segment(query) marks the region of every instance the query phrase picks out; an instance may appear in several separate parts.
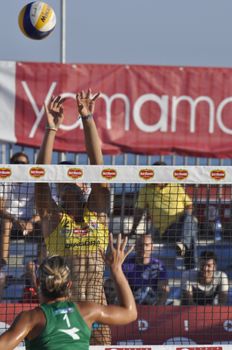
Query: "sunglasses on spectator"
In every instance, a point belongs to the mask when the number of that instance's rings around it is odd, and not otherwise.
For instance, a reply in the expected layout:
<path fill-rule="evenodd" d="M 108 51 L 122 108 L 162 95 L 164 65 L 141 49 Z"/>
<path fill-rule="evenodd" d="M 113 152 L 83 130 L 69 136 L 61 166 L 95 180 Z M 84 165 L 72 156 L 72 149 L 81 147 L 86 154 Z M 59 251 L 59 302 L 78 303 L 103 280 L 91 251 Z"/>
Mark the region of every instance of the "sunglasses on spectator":
<path fill-rule="evenodd" d="M 11 163 L 13 164 L 29 164 L 27 162 L 18 160 L 16 160 Z"/>

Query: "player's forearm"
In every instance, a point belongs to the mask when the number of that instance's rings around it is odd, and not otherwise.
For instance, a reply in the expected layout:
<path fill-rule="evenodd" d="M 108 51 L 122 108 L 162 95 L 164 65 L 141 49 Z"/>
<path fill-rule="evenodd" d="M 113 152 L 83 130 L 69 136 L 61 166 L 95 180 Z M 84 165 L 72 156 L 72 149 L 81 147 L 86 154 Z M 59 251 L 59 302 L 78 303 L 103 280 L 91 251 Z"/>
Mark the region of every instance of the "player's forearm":
<path fill-rule="evenodd" d="M 119 301 L 119 305 L 125 308 L 136 318 L 137 316 L 137 311 L 135 302 L 134 297 L 128 282 L 123 272 L 121 267 L 113 268 L 111 266 L 111 271 L 112 277 L 114 281 L 117 293 L 117 296 Z"/>
<path fill-rule="evenodd" d="M 39 164 L 51 164 L 52 159 L 52 155 L 54 143 L 55 142 L 56 130 L 54 129 L 46 129 L 46 130 L 42 145 L 40 149 L 36 163 Z"/>
<path fill-rule="evenodd" d="M 82 119 L 83 123 L 85 138 L 86 151 L 90 160 L 90 164 L 95 165 L 102 165 L 103 163 L 103 159 L 101 147 L 101 144 L 96 126 L 96 125 L 93 118 L 92 117 L 87 119 L 88 118 L 84 117 Z"/>

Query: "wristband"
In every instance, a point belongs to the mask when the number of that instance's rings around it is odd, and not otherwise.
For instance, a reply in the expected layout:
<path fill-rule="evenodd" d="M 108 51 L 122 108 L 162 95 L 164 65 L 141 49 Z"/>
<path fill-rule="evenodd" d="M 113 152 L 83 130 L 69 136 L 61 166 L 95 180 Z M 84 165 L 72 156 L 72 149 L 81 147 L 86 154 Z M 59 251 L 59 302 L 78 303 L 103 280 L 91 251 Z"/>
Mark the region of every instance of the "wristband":
<path fill-rule="evenodd" d="M 79 115 L 81 116 L 79 117 L 83 120 L 88 120 L 93 118 L 93 116 L 94 115 L 90 114 L 86 116 Z"/>
<path fill-rule="evenodd" d="M 57 131 L 59 130 L 55 127 L 46 126 L 46 130 L 50 130 Z"/>

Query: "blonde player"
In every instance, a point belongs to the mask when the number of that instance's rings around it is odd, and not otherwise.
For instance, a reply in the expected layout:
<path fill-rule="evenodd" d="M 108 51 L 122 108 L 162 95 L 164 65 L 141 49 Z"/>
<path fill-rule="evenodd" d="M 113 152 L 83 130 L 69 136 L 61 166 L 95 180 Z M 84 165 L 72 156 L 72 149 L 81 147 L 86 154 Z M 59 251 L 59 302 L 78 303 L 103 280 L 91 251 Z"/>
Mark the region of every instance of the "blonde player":
<path fill-rule="evenodd" d="M 125 252 L 125 248 L 127 243 L 127 239 L 121 240 L 121 235 L 119 235 L 116 246 L 114 248 L 112 234 L 110 237 L 110 252 L 106 257 L 102 251 L 105 262 L 109 265 L 116 287 L 119 305 L 115 305 L 105 306 L 87 301 L 76 304 L 70 301 L 71 280 L 69 267 L 65 263 L 63 258 L 59 256 L 55 256 L 45 259 L 39 267 L 37 281 L 41 306 L 29 311 L 24 311 L 20 313 L 11 326 L 5 333 L 0 336 L 0 349 L 9 350 L 13 350 L 21 341 L 25 340 L 26 346 L 26 350 L 88 350 L 91 332 L 91 327 L 94 322 L 111 325 L 122 325 L 127 324 L 133 321 L 137 318 L 137 312 L 135 302 L 131 290 L 122 270 L 122 264 L 128 254 L 131 252 L 132 248 Z"/>

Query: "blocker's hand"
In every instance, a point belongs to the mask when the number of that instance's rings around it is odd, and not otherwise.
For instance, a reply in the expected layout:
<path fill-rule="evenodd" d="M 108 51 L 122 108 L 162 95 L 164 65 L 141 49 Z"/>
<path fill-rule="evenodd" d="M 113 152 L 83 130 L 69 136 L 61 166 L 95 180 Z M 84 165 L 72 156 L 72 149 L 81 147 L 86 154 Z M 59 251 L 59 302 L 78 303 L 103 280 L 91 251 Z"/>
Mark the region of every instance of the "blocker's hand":
<path fill-rule="evenodd" d="M 113 236 L 114 235 L 110 234 L 109 246 L 109 250 L 108 253 L 103 256 L 106 264 L 112 269 L 117 269 L 117 268 L 122 266 L 123 263 L 127 256 L 131 253 L 134 248 L 134 246 L 132 246 L 127 250 L 126 251 L 126 247 L 128 240 L 126 236 L 123 240 L 120 233 L 119 236 L 118 234 L 116 245 L 114 246 L 113 240 Z"/>
<path fill-rule="evenodd" d="M 55 96 L 57 97 L 52 97 L 48 105 L 44 105 L 47 118 L 47 127 L 49 128 L 53 128 L 58 130 L 64 119 L 64 110 L 63 105 L 64 99 L 63 99 L 59 96 Z"/>
<path fill-rule="evenodd" d="M 82 91 L 76 95 L 77 107 L 79 113 L 81 117 L 86 117 L 93 114 L 94 113 L 95 105 L 96 100 L 99 98 L 100 94 L 100 92 L 97 93 L 93 95 L 92 96 L 91 89 L 87 89 L 89 90 L 86 92 Z"/>

